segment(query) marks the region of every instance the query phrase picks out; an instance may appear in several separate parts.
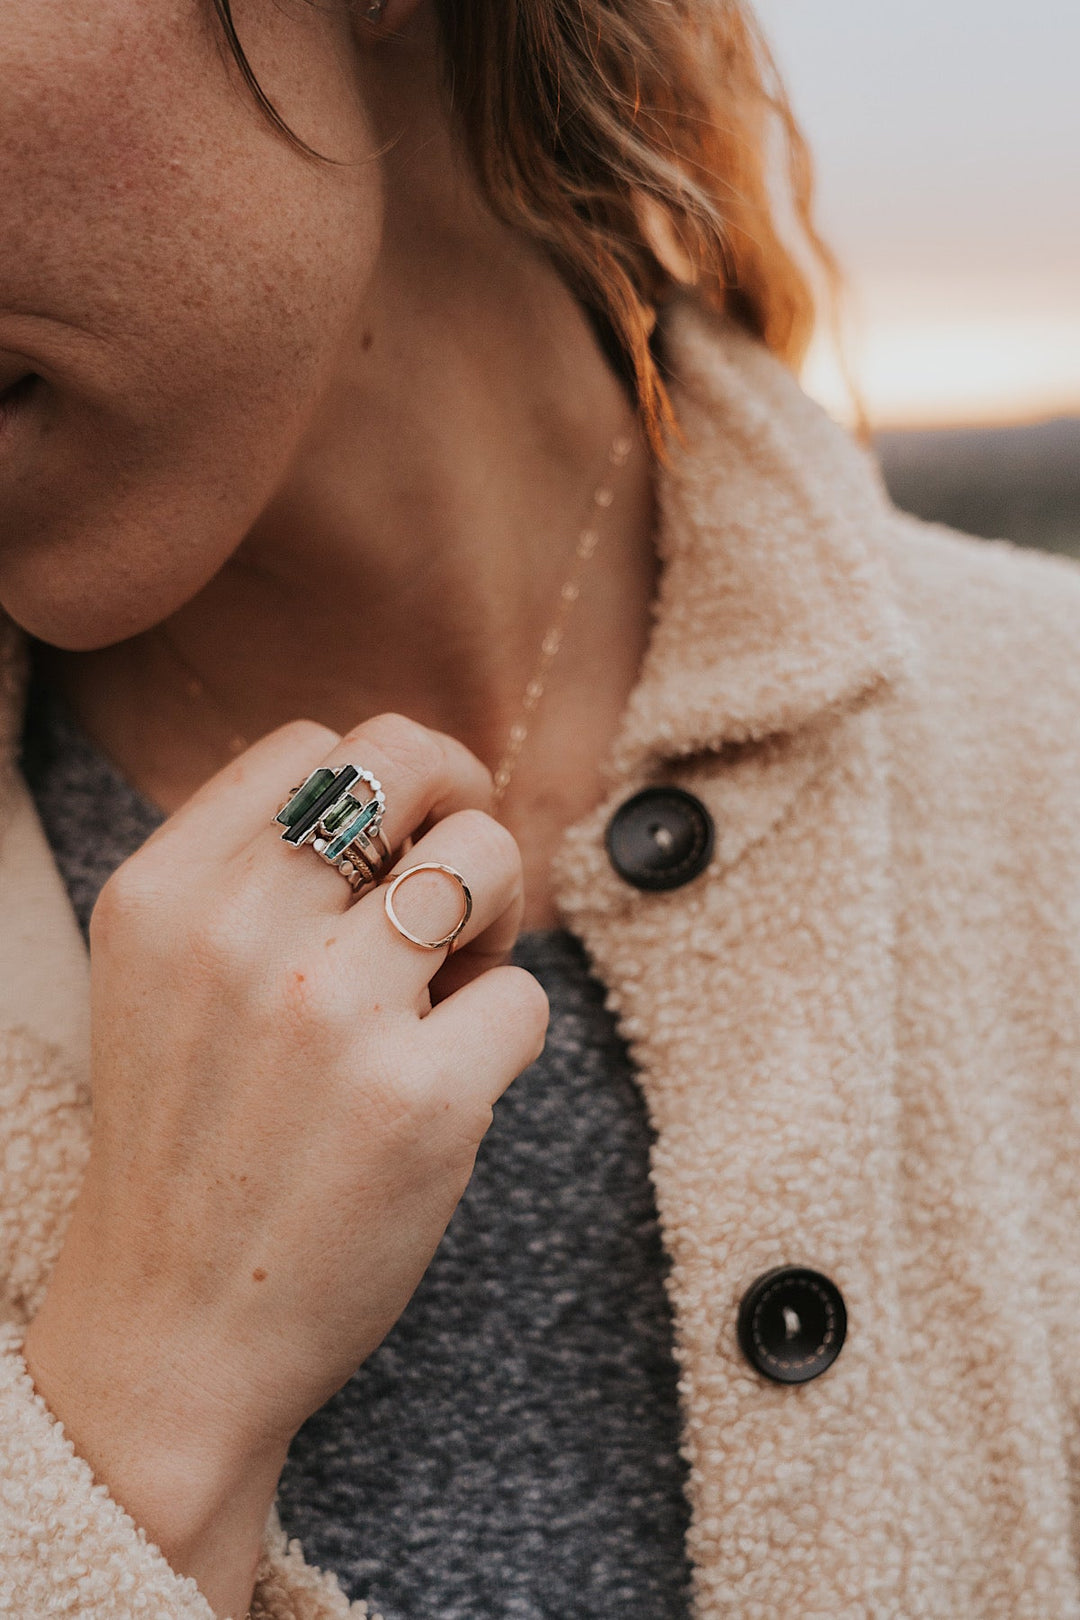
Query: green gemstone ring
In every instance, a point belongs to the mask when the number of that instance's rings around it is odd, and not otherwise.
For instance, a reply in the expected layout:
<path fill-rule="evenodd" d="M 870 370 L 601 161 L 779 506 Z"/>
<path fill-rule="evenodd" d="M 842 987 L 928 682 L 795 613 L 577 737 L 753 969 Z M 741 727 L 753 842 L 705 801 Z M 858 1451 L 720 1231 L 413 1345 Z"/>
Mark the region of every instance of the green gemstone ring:
<path fill-rule="evenodd" d="M 320 857 L 346 877 L 354 893 L 369 884 L 376 883 L 394 856 L 381 826 L 386 800 L 381 785 L 371 772 L 350 764 L 314 769 L 290 794 L 273 819 L 286 827 L 281 839 L 297 848 L 309 843 Z M 349 790 L 361 781 L 371 790 L 371 798 L 360 800 Z"/>

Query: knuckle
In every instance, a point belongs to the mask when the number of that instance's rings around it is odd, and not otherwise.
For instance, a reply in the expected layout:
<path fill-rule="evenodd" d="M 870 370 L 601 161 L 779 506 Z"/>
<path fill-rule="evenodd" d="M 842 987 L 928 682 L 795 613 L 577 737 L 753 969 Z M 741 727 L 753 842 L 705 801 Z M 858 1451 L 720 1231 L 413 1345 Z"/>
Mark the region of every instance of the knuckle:
<path fill-rule="evenodd" d="M 395 711 L 385 711 L 364 722 L 363 735 L 382 750 L 391 764 L 413 775 L 428 776 L 441 769 L 444 763 L 443 748 L 435 733 L 418 721 Z"/>
<path fill-rule="evenodd" d="M 393 1052 L 381 1050 L 379 1040 L 375 1039 L 366 1048 L 360 1076 L 350 1076 L 346 1095 L 347 1109 L 361 1135 L 369 1142 L 374 1137 L 397 1144 L 402 1151 L 415 1152 L 422 1149 L 427 1136 L 437 1088 L 431 1074 L 403 1040 L 398 1041 Z"/>
<path fill-rule="evenodd" d="M 492 840 L 496 857 L 517 874 L 522 871 L 522 853 L 518 840 L 506 825 L 490 816 L 486 816 L 488 835 Z"/>
<path fill-rule="evenodd" d="M 517 839 L 508 827 L 484 810 L 468 807 L 457 812 L 450 819 L 469 842 L 479 844 L 484 850 L 486 859 L 496 862 L 500 868 L 520 872 L 522 865 L 521 851 Z"/>
<path fill-rule="evenodd" d="M 396 1105 L 410 1114 L 423 1115 L 433 1106 L 440 1107 L 442 1099 L 453 1093 L 452 1064 L 446 1052 L 432 1049 L 423 1037 L 424 1031 L 407 1030 L 396 1017 L 368 1027 L 365 1045 L 365 1073 L 376 1088 L 392 1097 Z"/>
<path fill-rule="evenodd" d="M 460 1181 L 459 1193 L 468 1177 L 478 1145 L 493 1121 L 493 1106 L 472 1088 L 463 1087 L 460 1069 L 445 1050 L 411 1039 L 394 1023 L 367 1046 L 361 1083 L 352 1082 L 348 1112 L 352 1128 L 369 1147 L 376 1140 L 382 1152 L 391 1154 L 399 1176 L 416 1175 L 428 1186 L 447 1175 Z"/>
<path fill-rule="evenodd" d="M 186 952 L 191 963 L 209 976 L 217 978 L 228 974 L 235 978 L 239 972 L 251 972 L 264 957 L 266 949 L 265 930 L 259 928 L 246 908 L 239 903 L 227 904 L 219 903 L 203 910 L 189 920 L 186 931 Z"/>
<path fill-rule="evenodd" d="M 550 1004 L 548 996 L 541 983 L 531 972 L 514 964 L 507 964 L 501 971 L 505 974 L 511 1001 L 515 1007 L 515 1016 L 523 1033 L 531 1033 L 536 1043 L 536 1057 L 542 1050 L 546 1037 L 550 1016 Z"/>
<path fill-rule="evenodd" d="M 491 803 L 494 793 L 494 775 L 492 769 L 483 761 L 461 740 L 445 732 L 437 731 L 432 733 L 441 745 L 445 757 L 454 773 L 463 783 L 467 783 L 470 791 L 485 804 Z"/>
<path fill-rule="evenodd" d="M 113 871 L 100 890 L 91 916 L 91 925 L 95 933 L 100 936 L 125 920 L 159 907 L 162 898 L 160 878 L 148 861 L 131 856 Z"/>
<path fill-rule="evenodd" d="M 417 1055 L 407 1070 L 395 1079 L 395 1092 L 399 1106 L 419 1139 L 432 1143 L 445 1138 L 448 1131 L 455 1140 L 468 1140 L 475 1146 L 491 1124 L 493 1113 L 489 1103 L 462 1086 L 460 1072 L 443 1052 L 426 1051 Z"/>
<path fill-rule="evenodd" d="M 323 754 L 330 752 L 341 740 L 341 735 L 325 724 L 308 718 L 300 717 L 288 721 L 278 728 L 278 735 L 291 744 L 295 742 L 298 751 L 302 748 L 305 753 L 314 753 L 317 748 Z"/>

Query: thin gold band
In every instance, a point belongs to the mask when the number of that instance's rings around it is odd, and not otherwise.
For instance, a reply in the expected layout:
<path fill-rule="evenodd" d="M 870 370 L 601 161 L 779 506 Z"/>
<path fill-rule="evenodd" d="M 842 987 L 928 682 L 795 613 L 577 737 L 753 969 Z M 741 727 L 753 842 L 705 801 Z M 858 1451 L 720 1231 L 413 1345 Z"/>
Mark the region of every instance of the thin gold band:
<path fill-rule="evenodd" d="M 465 927 L 471 915 L 473 902 L 470 890 L 461 873 L 451 866 L 437 862 L 421 862 L 402 871 L 387 883 L 384 899 L 386 913 L 393 926 L 404 938 L 425 949 L 434 950 L 452 944 Z M 452 876 L 460 886 L 464 901 L 463 914 L 453 929 L 442 938 L 432 941 L 421 939 L 404 926 L 396 914 L 393 903 L 394 894 L 403 881 L 418 871 L 437 870 Z"/>

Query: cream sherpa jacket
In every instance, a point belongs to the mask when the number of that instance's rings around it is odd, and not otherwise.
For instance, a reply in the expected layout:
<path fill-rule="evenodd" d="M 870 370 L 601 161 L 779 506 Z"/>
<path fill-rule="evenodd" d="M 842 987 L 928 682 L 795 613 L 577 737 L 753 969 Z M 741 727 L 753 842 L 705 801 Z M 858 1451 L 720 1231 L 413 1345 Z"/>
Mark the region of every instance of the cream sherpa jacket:
<path fill-rule="evenodd" d="M 1080 568 L 916 523 L 890 508 L 873 464 L 758 345 L 687 298 L 668 313 L 668 344 L 686 441 L 662 479 L 658 538 L 663 564 L 653 637 L 608 762 L 606 800 L 567 832 L 555 864 L 563 919 L 583 939 L 631 1047 L 656 1133 L 652 1172 L 671 1270 L 698 1620 L 1074 1620 L 1080 1604 Z M 88 1469 L 31 1385 L 18 1349 L 58 1252 L 89 1138 L 87 954 L 30 799 L 13 763 L 26 675 L 20 631 L 4 633 L 0 835 L 0 1614 L 108 1620 L 210 1620 L 194 1582 L 178 1576 Z M 809 1264 L 834 1279 L 848 1305 L 848 1341 L 825 1375 L 791 1388 L 763 1379 L 737 1348 L 737 1304 L 753 1278 L 777 1264 Z M 602 838 L 612 811 L 645 783 L 679 783 L 703 800 L 716 822 L 716 853 L 699 877 L 670 892 L 641 892 L 616 875 Z M 303 1620 L 363 1615 L 270 1519 L 253 1614 Z"/>

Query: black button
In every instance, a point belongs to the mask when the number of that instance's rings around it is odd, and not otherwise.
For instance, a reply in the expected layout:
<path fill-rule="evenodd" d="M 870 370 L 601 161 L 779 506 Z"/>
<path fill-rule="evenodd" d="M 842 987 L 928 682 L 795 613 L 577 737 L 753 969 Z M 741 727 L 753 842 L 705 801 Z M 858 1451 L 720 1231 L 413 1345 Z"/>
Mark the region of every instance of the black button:
<path fill-rule="evenodd" d="M 679 887 L 697 876 L 710 861 L 714 845 L 714 826 L 710 813 L 697 797 L 677 786 L 646 787 L 621 805 L 610 820 L 605 835 L 606 848 L 615 870 L 628 882 L 642 890 L 665 890 Z"/>
<path fill-rule="evenodd" d="M 768 1379 L 787 1384 L 803 1383 L 819 1376 L 838 1357 L 846 1335 L 846 1311 L 841 1292 L 827 1276 L 805 1267 L 780 1266 L 765 1273 L 752 1284 L 741 1301 L 738 1320 L 738 1335 L 741 1348 L 752 1365 Z"/>

